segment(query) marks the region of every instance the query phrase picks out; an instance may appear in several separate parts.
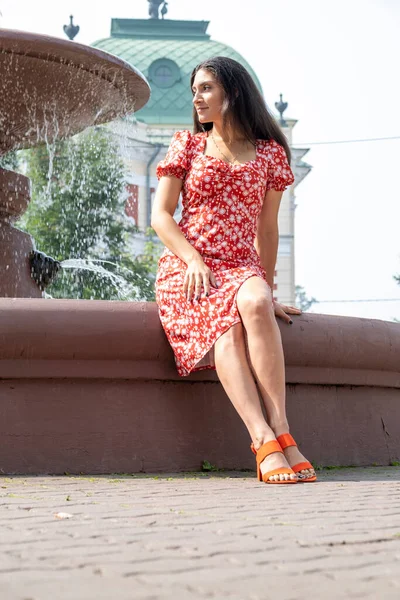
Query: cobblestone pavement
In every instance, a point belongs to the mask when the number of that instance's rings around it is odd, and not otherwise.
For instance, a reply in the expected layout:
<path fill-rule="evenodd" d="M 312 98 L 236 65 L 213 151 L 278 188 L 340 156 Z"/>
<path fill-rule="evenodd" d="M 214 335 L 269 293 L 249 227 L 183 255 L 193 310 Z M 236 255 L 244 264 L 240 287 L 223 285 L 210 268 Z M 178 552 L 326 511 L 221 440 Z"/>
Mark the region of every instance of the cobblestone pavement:
<path fill-rule="evenodd" d="M 235 600 L 370 598 L 376 600 L 400 599 L 400 467 L 370 467 L 318 471 L 319 483 L 275 486 L 258 483 L 254 473 L 233 472 L 205 474 L 78 476 L 17 476 L 0 478 L 0 600 L 136 600 L 225 598 Z M 62 519 L 62 512 L 72 516 Z"/>

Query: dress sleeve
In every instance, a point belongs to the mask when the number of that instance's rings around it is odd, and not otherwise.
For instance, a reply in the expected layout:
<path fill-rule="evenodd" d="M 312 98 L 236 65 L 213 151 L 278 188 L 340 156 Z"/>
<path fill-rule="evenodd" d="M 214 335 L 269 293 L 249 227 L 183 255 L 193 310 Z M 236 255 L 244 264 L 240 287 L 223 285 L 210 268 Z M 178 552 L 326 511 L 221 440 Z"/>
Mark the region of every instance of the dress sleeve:
<path fill-rule="evenodd" d="M 164 159 L 157 164 L 156 173 L 158 179 L 166 175 L 172 175 L 183 180 L 189 168 L 188 149 L 188 145 L 191 138 L 191 134 L 188 130 L 178 131 L 173 135 L 167 154 Z"/>
<path fill-rule="evenodd" d="M 274 189 L 278 191 L 283 191 L 294 182 L 294 176 L 288 161 L 284 147 L 274 140 L 271 140 L 271 145 L 268 154 L 267 190 Z"/>

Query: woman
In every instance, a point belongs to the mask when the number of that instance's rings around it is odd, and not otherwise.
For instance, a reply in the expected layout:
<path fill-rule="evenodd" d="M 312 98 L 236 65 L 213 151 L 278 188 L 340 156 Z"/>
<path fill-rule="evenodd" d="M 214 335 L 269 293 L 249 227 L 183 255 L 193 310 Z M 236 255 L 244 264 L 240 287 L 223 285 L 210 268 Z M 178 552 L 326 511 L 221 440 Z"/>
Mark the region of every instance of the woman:
<path fill-rule="evenodd" d="M 200 369 L 215 368 L 225 391 L 245 424 L 252 440 L 251 449 L 256 455 L 258 480 L 271 484 L 290 484 L 317 480 L 312 466 L 299 451 L 289 429 L 285 408 L 284 360 L 280 333 L 275 316 L 291 324 L 290 314 L 299 315 L 300 309 L 281 305 L 273 300 L 272 291 L 279 236 L 277 218 L 283 190 L 295 180 L 289 164 L 290 153 L 286 139 L 266 107 L 262 97 L 247 70 L 233 59 L 215 57 L 198 64 L 191 76 L 194 110 L 194 134 L 180 130 L 174 135 L 166 157 L 157 166 L 158 186 L 152 213 L 152 226 L 166 247 L 159 261 L 156 282 L 156 296 L 161 322 L 174 352 L 178 373 L 183 376 Z M 173 218 L 181 191 L 183 202 L 182 217 L 178 225 Z M 264 418 L 257 390 L 257 383 L 265 406 L 268 422 Z"/>

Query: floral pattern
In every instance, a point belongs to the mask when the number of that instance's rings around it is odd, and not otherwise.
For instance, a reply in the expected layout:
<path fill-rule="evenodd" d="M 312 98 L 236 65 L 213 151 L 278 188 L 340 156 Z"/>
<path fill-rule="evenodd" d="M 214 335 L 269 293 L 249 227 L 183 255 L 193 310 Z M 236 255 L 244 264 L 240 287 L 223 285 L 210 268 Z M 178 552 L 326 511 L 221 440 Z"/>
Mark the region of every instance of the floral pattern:
<path fill-rule="evenodd" d="M 205 263 L 214 274 L 219 285 L 218 289 L 211 287 L 209 296 L 188 302 L 183 292 L 183 284 L 187 265 L 166 247 L 159 261 L 156 282 L 156 297 L 160 319 L 168 340 L 174 352 L 178 375 L 187 376 L 191 372 L 209 368 L 215 369 L 213 350 L 216 340 L 227 330 L 241 320 L 236 303 L 236 296 L 240 287 L 249 277 L 258 276 L 266 281 L 266 274 L 254 245 L 257 223 L 266 191 L 272 189 L 282 191 L 295 181 L 283 147 L 274 140 L 258 140 L 256 146 L 256 159 L 235 166 L 217 158 L 205 155 L 206 133 L 192 134 L 187 130 L 175 132 L 166 157 L 157 166 L 156 172 L 158 179 L 166 175 L 173 175 L 183 180 L 182 195 L 182 216 L 178 225 L 186 238 L 200 253 Z"/>

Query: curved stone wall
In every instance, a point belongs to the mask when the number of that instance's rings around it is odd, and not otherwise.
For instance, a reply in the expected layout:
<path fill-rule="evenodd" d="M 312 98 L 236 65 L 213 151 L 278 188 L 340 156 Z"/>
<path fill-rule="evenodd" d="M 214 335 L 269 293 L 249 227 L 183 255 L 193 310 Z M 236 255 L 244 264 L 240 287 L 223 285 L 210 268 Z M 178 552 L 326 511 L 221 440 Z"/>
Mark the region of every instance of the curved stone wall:
<path fill-rule="evenodd" d="M 182 379 L 177 375 L 171 350 L 161 329 L 155 303 L 141 303 L 3 298 L 0 304 L 0 473 L 91 473 L 175 471 L 200 468 L 204 459 L 221 468 L 254 468 L 247 431 L 226 396 L 214 371 L 203 371 Z M 350 465 L 387 464 L 400 460 L 400 324 L 384 321 L 303 313 L 290 328 L 279 321 L 286 361 L 287 403 L 291 430 L 305 454 L 317 465 Z"/>

